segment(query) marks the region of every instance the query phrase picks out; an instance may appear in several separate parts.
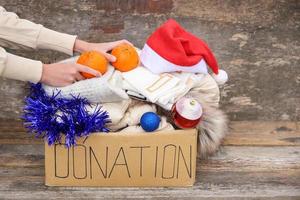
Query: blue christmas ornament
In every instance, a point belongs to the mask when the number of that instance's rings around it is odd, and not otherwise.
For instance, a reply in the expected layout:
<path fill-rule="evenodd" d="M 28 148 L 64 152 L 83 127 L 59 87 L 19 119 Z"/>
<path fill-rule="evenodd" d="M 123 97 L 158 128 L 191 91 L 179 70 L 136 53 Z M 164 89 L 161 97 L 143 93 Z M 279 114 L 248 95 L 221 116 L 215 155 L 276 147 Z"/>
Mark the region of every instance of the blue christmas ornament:
<path fill-rule="evenodd" d="M 155 113 L 153 112 L 147 112 L 143 114 L 140 120 L 141 127 L 147 132 L 151 132 L 156 130 L 159 126 L 161 120 L 159 116 Z"/>

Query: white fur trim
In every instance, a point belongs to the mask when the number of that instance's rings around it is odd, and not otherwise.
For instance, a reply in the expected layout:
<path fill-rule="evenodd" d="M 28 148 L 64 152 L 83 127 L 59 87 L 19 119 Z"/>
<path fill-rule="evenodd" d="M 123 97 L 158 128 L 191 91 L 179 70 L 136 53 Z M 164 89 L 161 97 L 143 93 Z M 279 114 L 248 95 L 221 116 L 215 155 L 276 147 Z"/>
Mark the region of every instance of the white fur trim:
<path fill-rule="evenodd" d="M 228 80 L 228 74 L 225 72 L 227 71 L 221 70 L 220 69 L 218 75 L 214 74 L 211 76 L 214 78 L 218 85 L 222 85 L 226 83 Z"/>
<path fill-rule="evenodd" d="M 192 66 L 180 66 L 170 62 L 159 55 L 149 46 L 145 44 L 141 52 L 140 57 L 142 64 L 152 72 L 158 74 L 166 72 L 182 71 L 186 72 L 201 73 L 206 74 L 208 73 L 207 68 L 208 67 L 206 63 L 203 58 L 199 63 L 198 63 Z"/>

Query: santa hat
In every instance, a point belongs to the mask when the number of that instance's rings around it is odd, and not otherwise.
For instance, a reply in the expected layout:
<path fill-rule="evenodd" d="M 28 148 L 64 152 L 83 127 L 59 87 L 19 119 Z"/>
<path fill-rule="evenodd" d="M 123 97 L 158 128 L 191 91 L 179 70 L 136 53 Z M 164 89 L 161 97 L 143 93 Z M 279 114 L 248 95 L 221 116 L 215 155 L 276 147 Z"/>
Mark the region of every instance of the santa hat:
<path fill-rule="evenodd" d="M 222 70 L 219 70 L 217 62 L 212 52 L 206 43 L 200 39 L 185 30 L 173 19 L 170 19 L 159 27 L 148 39 L 142 50 L 140 57 L 142 64 L 152 72 L 157 74 L 167 72 L 181 71 L 185 72 L 202 73 L 207 74 L 207 66 L 212 69 L 214 79 L 216 80 L 218 84 L 223 84 L 227 81 L 228 77 L 226 72 Z"/>

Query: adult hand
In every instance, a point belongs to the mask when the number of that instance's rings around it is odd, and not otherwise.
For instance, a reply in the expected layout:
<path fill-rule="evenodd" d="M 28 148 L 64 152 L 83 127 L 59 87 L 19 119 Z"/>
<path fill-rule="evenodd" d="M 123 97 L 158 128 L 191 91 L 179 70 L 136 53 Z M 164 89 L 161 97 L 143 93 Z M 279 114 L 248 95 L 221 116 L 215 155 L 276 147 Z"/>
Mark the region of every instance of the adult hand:
<path fill-rule="evenodd" d="M 52 64 L 44 64 L 42 73 L 41 82 L 48 85 L 58 87 L 66 86 L 71 84 L 75 82 L 75 81 L 79 81 L 85 79 L 80 73 L 81 72 L 85 72 L 93 75 L 97 77 L 101 77 L 101 73 L 89 67 L 74 63 L 54 63 Z"/>
<path fill-rule="evenodd" d="M 116 61 L 116 58 L 112 55 L 108 53 L 107 52 L 111 50 L 117 46 L 121 44 L 128 44 L 133 46 L 133 44 L 126 40 L 121 40 L 112 42 L 102 43 L 91 43 L 76 39 L 74 47 L 74 51 L 80 52 L 91 51 L 97 51 L 102 54 L 106 57 L 108 61 L 112 62 Z"/>
<path fill-rule="evenodd" d="M 101 73 L 89 67 L 74 63 L 54 63 L 52 64 L 44 64 L 43 67 L 42 77 L 40 81 L 41 82 L 51 86 L 60 87 L 66 86 L 78 81 L 85 79 L 79 72 L 84 72 L 89 73 L 97 77 L 101 77 Z M 125 40 L 121 40 L 112 42 L 102 43 L 91 43 L 76 39 L 74 46 L 74 51 L 80 52 L 91 51 L 96 51 L 104 55 L 108 61 L 113 62 L 117 59 L 114 56 L 106 52 L 111 50 L 117 46 L 121 44 L 126 44 L 133 45 L 129 41 Z"/>

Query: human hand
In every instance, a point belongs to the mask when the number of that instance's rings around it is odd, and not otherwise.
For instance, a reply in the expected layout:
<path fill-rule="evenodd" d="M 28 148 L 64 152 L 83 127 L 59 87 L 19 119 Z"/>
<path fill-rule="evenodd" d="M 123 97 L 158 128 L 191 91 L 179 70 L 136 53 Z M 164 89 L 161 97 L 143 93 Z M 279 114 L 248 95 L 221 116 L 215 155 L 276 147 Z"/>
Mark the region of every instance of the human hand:
<path fill-rule="evenodd" d="M 79 81 L 85 79 L 80 73 L 81 72 L 85 72 L 93 75 L 97 77 L 101 77 L 101 73 L 91 68 L 75 63 L 54 63 L 52 64 L 43 64 L 43 68 L 42 75 L 40 82 L 51 86 L 60 87 L 69 85 L 75 82 L 75 81 Z"/>
<path fill-rule="evenodd" d="M 91 43 L 76 39 L 74 47 L 74 51 L 80 52 L 91 51 L 96 51 L 100 53 L 105 56 L 107 60 L 111 62 L 115 62 L 116 60 L 116 58 L 112 55 L 108 53 L 107 52 L 111 50 L 117 46 L 124 43 L 127 44 L 134 46 L 133 45 L 133 44 L 126 40 L 120 40 L 112 42 L 102 43 Z"/>

